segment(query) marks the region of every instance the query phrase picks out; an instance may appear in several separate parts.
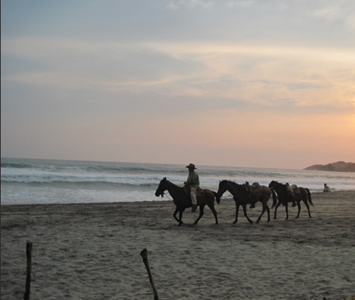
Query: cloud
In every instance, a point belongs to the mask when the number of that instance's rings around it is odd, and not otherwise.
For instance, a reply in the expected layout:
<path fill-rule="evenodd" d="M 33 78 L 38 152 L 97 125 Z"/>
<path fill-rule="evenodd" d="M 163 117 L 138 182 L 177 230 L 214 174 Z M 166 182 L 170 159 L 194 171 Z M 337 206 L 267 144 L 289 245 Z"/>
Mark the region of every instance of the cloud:
<path fill-rule="evenodd" d="M 321 105 L 341 108 L 346 107 L 353 108 L 355 67 L 355 52 L 339 49 L 334 49 L 256 45 L 244 45 L 229 43 L 184 43 L 158 42 L 124 43 L 108 41 L 95 44 L 85 40 L 29 38 L 25 39 L 3 39 L 3 57 L 17 57 L 31 61 L 34 68 L 2 75 L 2 83 L 13 82 L 36 86 L 56 86 L 71 90 L 95 90 L 110 94 L 143 94 L 147 93 L 169 97 L 176 97 L 228 99 L 247 102 L 257 105 L 280 107 L 279 103 L 284 103 L 291 107 L 310 107 Z M 39 65 L 46 65 L 45 69 L 37 69 L 35 62 Z"/>
<path fill-rule="evenodd" d="M 199 8 L 206 9 L 210 9 L 215 5 L 215 1 L 194 0 L 193 0 L 173 0 L 172 2 L 171 0 L 167 6 L 167 10 L 168 9 L 176 10 L 180 8 L 187 9 L 192 9 Z"/>
<path fill-rule="evenodd" d="M 320 9 L 316 9 L 314 12 L 314 16 L 317 17 L 332 21 L 340 18 L 342 14 L 341 11 L 342 10 L 338 7 L 334 6 L 332 7 L 325 7 Z"/>
<path fill-rule="evenodd" d="M 315 157 L 333 151 L 339 155 L 354 148 L 350 144 L 354 135 L 355 95 L 355 63 L 354 40 L 350 33 L 355 27 L 353 1 L 316 0 L 312 1 L 256 0 L 175 0 L 151 2 L 147 1 L 93 1 L 87 6 L 82 1 L 49 1 L 43 6 L 40 1 L 19 7 L 14 1 L 6 1 L 2 11 L 1 59 L 2 67 L 2 137 L 7 153 L 25 156 L 63 157 L 84 159 L 89 148 L 99 159 L 151 161 L 165 151 L 167 161 L 192 148 L 194 153 L 205 153 L 205 160 L 214 163 L 220 159 L 228 163 L 237 156 L 235 164 L 252 163 L 255 156 L 260 158 L 256 165 L 261 166 L 267 152 L 287 158 L 314 153 Z M 116 155 L 123 147 L 128 156 Z M 289 141 L 286 148 L 278 146 L 285 140 Z M 103 156 L 103 149 L 109 149 L 110 156 Z"/>
<path fill-rule="evenodd" d="M 355 6 L 353 1 L 345 0 L 341 0 L 339 1 L 330 1 L 320 2 L 318 7 L 311 10 L 310 15 L 316 18 L 325 20 L 331 22 L 340 22 L 344 24 L 348 29 L 355 30 Z"/>
<path fill-rule="evenodd" d="M 227 6 L 233 8 L 233 7 L 237 7 L 246 8 L 254 5 L 255 2 L 251 0 L 248 0 L 244 1 L 227 1 Z"/>

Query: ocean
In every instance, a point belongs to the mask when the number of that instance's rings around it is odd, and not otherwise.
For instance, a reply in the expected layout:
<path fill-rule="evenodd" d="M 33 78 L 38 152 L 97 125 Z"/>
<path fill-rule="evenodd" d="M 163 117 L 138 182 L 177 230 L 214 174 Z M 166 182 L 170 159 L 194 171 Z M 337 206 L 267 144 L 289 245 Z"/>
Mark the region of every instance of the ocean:
<path fill-rule="evenodd" d="M 89 203 L 120 202 L 170 200 L 170 197 L 158 198 L 154 194 L 160 180 L 164 177 L 176 184 L 182 186 L 187 177 L 187 170 L 184 165 L 110 162 L 80 161 L 30 159 L 1 158 L 1 205 L 18 204 Z M 197 166 L 197 171 L 200 177 L 201 188 L 207 188 L 217 191 L 220 180 L 226 179 L 241 183 L 248 181 L 249 183 L 258 182 L 263 185 L 268 185 L 272 179 L 284 183 L 295 184 L 309 188 L 311 192 L 322 192 L 324 183 L 328 184 L 332 190 L 355 190 L 355 173 L 296 170 L 290 169 L 282 169 L 204 166 Z"/>

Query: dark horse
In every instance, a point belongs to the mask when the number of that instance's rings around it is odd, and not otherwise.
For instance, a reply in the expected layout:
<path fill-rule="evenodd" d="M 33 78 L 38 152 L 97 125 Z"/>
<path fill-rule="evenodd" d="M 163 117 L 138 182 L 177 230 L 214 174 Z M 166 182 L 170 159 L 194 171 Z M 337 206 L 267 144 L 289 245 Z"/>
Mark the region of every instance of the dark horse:
<path fill-rule="evenodd" d="M 277 198 L 275 192 L 268 187 L 255 182 L 250 186 L 251 194 L 250 196 L 252 201 L 254 204 L 259 201 L 261 202 L 263 207 L 261 215 L 257 219 L 256 223 L 260 223 L 259 222 L 263 214 L 267 211 L 268 217 L 268 223 L 270 220 L 270 209 L 267 203 L 271 196 L 272 194 L 273 199 L 273 203 L 272 208 L 276 206 L 277 200 Z M 245 183 L 248 184 L 250 183 Z"/>
<path fill-rule="evenodd" d="M 311 218 L 311 216 L 309 204 L 313 205 L 310 192 L 308 188 L 298 187 L 295 186 L 293 187 L 286 184 L 283 184 L 276 181 L 271 181 L 269 185 L 271 189 L 276 191 L 279 200 L 275 208 L 274 219 L 276 220 L 277 213 L 277 209 L 282 203 L 285 207 L 286 215 L 286 220 L 288 220 L 288 203 L 295 201 L 297 205 L 298 209 L 298 213 L 296 218 L 299 218 L 300 214 L 301 207 L 300 203 L 301 199 L 305 204 L 307 208 L 308 212 L 309 218 Z"/>
<path fill-rule="evenodd" d="M 257 221 L 258 223 L 262 215 L 267 209 L 269 215 L 268 219 L 270 220 L 270 211 L 266 203 L 270 197 L 271 193 L 265 198 L 253 193 L 252 188 L 248 183 L 240 185 L 240 184 L 227 180 L 220 181 L 218 190 L 217 194 L 219 198 L 228 190 L 233 196 L 236 206 L 235 220 L 233 223 L 237 223 L 238 219 L 239 208 L 240 204 L 243 208 L 244 215 L 250 223 L 254 222 L 248 217 L 246 209 L 246 205 L 253 203 L 250 201 L 262 201 L 263 206 L 263 210 Z"/>
<path fill-rule="evenodd" d="M 185 209 L 191 207 L 192 205 L 190 197 L 185 191 L 184 187 L 180 187 L 167 180 L 165 176 L 160 182 L 158 187 L 155 193 L 156 196 L 163 196 L 165 191 L 167 190 L 171 196 L 176 207 L 173 216 L 178 222 L 180 227 L 183 224 L 182 219 L 182 215 Z M 218 224 L 217 212 L 214 207 L 214 203 L 215 197 L 218 204 L 220 203 L 220 199 L 215 192 L 208 189 L 203 189 L 197 192 L 197 204 L 199 207 L 199 216 L 193 224 L 197 224 L 199 220 L 200 220 L 204 213 L 204 208 L 206 204 L 209 207 L 214 215 L 215 219 L 215 223 Z M 179 218 L 176 217 L 177 212 L 179 212 Z"/>

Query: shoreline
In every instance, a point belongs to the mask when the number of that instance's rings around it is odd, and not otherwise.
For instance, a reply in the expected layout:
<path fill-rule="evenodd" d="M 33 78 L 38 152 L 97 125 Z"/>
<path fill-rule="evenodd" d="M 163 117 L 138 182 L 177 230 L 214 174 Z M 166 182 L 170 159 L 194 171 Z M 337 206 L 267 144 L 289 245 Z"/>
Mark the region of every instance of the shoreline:
<path fill-rule="evenodd" d="M 148 202 L 152 203 L 159 202 L 159 203 L 164 202 L 170 202 L 173 200 L 163 200 L 160 198 L 154 197 L 154 200 L 141 200 L 123 201 L 91 202 L 81 202 L 51 203 L 1 203 L 0 206 L 1 208 L 9 206 L 17 206 L 21 207 L 32 206 L 39 206 L 44 205 L 42 206 L 51 205 L 104 205 L 108 204 L 125 203 L 144 203 Z M 335 190 L 333 189 L 330 193 L 355 193 L 355 190 L 349 189 L 351 190 Z M 324 192 L 319 190 L 315 191 L 314 190 L 310 190 L 311 194 L 313 195 L 324 194 Z M 225 199 L 222 195 L 222 201 L 225 200 L 232 200 L 231 196 L 226 198 Z M 171 198 L 170 194 L 169 197 Z"/>
<path fill-rule="evenodd" d="M 199 214 L 185 210 L 183 217 L 184 223 L 180 228 L 172 216 L 175 207 L 171 200 L 102 203 L 7 205 L 1 205 L 1 298 L 16 299 L 23 296 L 25 286 L 26 242 L 31 241 L 33 245 L 31 298 L 39 299 L 153 299 L 152 291 L 140 253 L 142 249 L 147 248 L 150 265 L 160 299 L 345 299 L 351 299 L 355 294 L 355 287 L 351 280 L 355 277 L 355 258 L 353 254 L 355 249 L 355 191 L 339 191 L 327 193 L 313 193 L 312 198 L 314 205 L 311 209 L 312 218 L 308 218 L 306 208 L 302 204 L 300 219 L 294 219 L 297 209 L 289 207 L 290 218 L 286 222 L 284 207 L 279 207 L 277 220 L 273 220 L 273 208 L 271 212 L 271 221 L 267 222 L 266 212 L 258 224 L 249 224 L 240 210 L 237 224 L 232 224 L 235 214 L 235 205 L 232 199 L 223 199 L 216 207 L 220 224 L 215 225 L 213 216 L 208 207 L 198 225 L 191 225 Z M 248 216 L 255 222 L 262 209 L 259 202 L 253 210 L 248 209 Z"/>

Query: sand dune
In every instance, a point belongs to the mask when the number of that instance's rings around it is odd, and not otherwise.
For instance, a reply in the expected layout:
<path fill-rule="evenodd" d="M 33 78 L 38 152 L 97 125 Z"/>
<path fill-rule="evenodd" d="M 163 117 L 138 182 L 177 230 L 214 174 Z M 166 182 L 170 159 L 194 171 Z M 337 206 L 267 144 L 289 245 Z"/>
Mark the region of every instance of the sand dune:
<path fill-rule="evenodd" d="M 140 253 L 142 249 L 147 248 L 149 262 L 160 299 L 346 299 L 355 295 L 355 192 L 313 193 L 312 219 L 309 219 L 304 205 L 299 219 L 295 219 L 297 208 L 290 208 L 290 219 L 286 221 L 283 207 L 278 208 L 278 219 L 267 223 L 265 214 L 259 224 L 249 224 L 240 211 L 238 224 L 233 224 L 236 206 L 232 200 L 222 200 L 221 204 L 216 206 L 220 224 L 215 225 L 212 213 L 206 208 L 205 214 L 197 226 L 191 226 L 198 213 L 184 212 L 184 226 L 179 227 L 172 216 L 174 205 L 169 201 L 100 204 L 1 206 L 1 299 L 20 299 L 24 296 L 26 272 L 26 242 L 31 241 L 33 245 L 31 299 L 140 299 L 154 299 L 152 289 Z M 261 205 L 257 204 L 255 209 L 248 211 L 251 218 L 256 220 L 261 211 Z"/>

